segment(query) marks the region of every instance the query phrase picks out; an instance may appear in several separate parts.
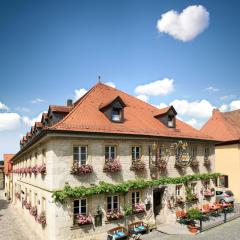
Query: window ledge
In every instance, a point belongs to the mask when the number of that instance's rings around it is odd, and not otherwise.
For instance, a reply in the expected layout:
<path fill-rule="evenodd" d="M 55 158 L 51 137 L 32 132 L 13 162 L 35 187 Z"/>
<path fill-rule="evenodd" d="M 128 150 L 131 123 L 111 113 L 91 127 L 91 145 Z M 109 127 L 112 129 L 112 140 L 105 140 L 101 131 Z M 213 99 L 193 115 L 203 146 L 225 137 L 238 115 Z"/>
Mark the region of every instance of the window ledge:
<path fill-rule="evenodd" d="M 93 223 L 90 224 L 81 225 L 77 225 L 79 224 L 73 225 L 69 228 L 72 230 L 74 230 L 84 228 L 89 228 L 93 226 Z"/>

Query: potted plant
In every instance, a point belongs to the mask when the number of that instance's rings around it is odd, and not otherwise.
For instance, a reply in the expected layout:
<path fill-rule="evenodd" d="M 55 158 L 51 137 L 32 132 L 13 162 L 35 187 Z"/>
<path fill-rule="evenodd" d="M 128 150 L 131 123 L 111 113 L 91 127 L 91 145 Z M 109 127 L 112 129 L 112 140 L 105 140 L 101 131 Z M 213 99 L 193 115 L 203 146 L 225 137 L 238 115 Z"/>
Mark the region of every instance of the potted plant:
<path fill-rule="evenodd" d="M 35 206 L 31 207 L 30 212 L 30 213 L 32 216 L 37 217 L 37 208 L 38 207 Z"/>
<path fill-rule="evenodd" d="M 204 159 L 204 166 L 208 167 L 212 164 L 211 163 L 210 159 L 206 158 L 208 159 Z"/>
<path fill-rule="evenodd" d="M 36 168 L 37 173 L 44 174 L 46 174 L 46 164 L 44 164 L 37 166 L 37 170 Z"/>
<path fill-rule="evenodd" d="M 188 228 L 191 233 L 197 233 L 197 232 L 199 229 L 200 228 L 196 226 L 196 220 L 200 220 L 202 217 L 202 213 L 197 209 L 192 208 L 187 211 L 187 217 L 189 224 L 188 223 Z"/>
<path fill-rule="evenodd" d="M 87 225 L 92 224 L 92 218 L 89 214 L 89 216 L 80 214 L 78 215 L 77 216 L 77 221 L 78 225 L 82 225 L 81 226 L 83 225 Z"/>
<path fill-rule="evenodd" d="M 191 163 L 191 166 L 194 167 L 198 167 L 199 165 L 199 161 L 197 159 L 193 159 Z"/>
<path fill-rule="evenodd" d="M 121 165 L 119 161 L 117 160 L 111 160 L 111 159 L 107 161 L 106 162 L 103 169 L 104 172 L 109 172 L 113 173 L 121 171 Z"/>
<path fill-rule="evenodd" d="M 85 175 L 93 172 L 93 169 L 91 165 L 87 164 L 81 165 L 79 167 L 79 163 L 77 162 L 73 164 L 71 172 L 73 174 Z"/>
<path fill-rule="evenodd" d="M 183 197 L 179 196 L 177 196 L 175 201 L 176 205 L 183 205 L 184 204 L 184 200 Z"/>
<path fill-rule="evenodd" d="M 157 162 L 157 166 L 159 170 L 165 170 L 167 167 L 167 161 L 162 159 Z"/>
<path fill-rule="evenodd" d="M 191 187 L 186 187 L 186 198 L 187 202 L 191 202 L 199 200 L 198 199 L 198 195 L 197 194 L 193 192 Z"/>

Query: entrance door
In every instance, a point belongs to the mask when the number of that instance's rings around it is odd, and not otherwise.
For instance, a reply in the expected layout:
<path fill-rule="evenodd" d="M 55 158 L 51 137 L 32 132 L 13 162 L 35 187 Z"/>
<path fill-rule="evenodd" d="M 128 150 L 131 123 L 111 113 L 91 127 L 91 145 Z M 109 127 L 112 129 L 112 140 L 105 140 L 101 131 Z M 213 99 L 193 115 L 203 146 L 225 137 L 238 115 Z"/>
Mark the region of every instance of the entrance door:
<path fill-rule="evenodd" d="M 155 217 L 158 215 L 159 215 L 160 211 L 162 208 L 162 200 L 165 188 L 163 186 L 162 188 L 158 188 L 153 190 L 153 209 Z"/>

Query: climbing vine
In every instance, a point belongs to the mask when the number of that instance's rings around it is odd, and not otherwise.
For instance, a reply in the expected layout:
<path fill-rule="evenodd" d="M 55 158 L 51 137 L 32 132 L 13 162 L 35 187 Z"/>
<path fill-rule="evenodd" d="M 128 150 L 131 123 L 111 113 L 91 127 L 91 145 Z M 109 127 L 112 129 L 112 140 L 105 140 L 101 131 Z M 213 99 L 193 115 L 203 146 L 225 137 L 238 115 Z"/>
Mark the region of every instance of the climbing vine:
<path fill-rule="evenodd" d="M 187 175 L 179 177 L 170 177 L 164 176 L 158 179 L 151 180 L 147 180 L 141 179 L 131 180 L 121 183 L 117 184 L 113 184 L 104 182 L 100 182 L 99 185 L 95 185 L 90 187 L 83 187 L 85 186 L 77 187 L 72 187 L 68 184 L 66 184 L 63 190 L 53 192 L 53 198 L 57 201 L 63 203 L 70 199 L 76 198 L 80 198 L 97 194 L 111 193 L 112 194 L 119 192 L 126 193 L 130 190 L 137 189 L 142 189 L 156 186 L 160 185 L 175 184 L 185 184 L 191 181 L 201 180 L 216 179 L 222 174 L 218 173 L 203 173 L 205 174 Z"/>

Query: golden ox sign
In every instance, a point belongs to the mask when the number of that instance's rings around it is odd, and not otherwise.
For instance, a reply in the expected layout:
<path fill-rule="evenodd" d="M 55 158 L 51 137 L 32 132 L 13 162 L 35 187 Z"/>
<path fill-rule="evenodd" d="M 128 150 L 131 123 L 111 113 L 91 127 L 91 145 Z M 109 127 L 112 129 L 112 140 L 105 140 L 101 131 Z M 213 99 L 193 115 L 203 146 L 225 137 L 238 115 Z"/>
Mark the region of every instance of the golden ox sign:
<path fill-rule="evenodd" d="M 182 167 L 186 167 L 190 165 L 192 160 L 189 153 L 188 143 L 186 142 L 179 141 L 179 142 L 174 144 L 175 151 L 176 157 L 176 166 Z"/>

